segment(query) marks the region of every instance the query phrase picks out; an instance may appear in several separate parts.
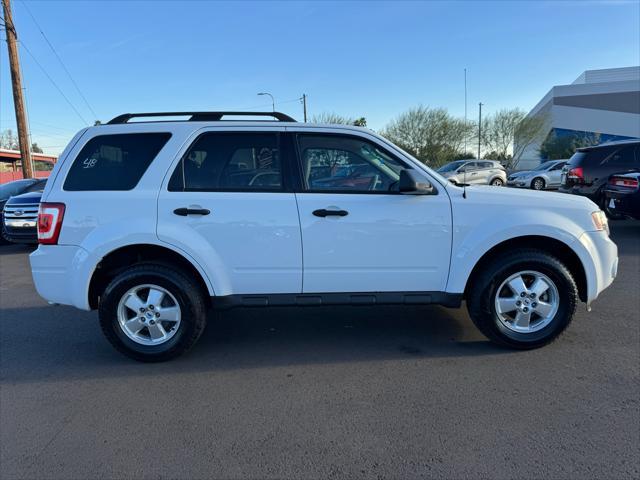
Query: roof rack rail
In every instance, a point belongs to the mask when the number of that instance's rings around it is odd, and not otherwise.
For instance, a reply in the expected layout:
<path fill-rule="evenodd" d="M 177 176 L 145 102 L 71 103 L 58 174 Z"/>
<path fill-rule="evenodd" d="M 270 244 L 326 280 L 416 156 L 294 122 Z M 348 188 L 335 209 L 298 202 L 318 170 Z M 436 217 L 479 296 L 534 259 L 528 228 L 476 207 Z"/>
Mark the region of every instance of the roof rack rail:
<path fill-rule="evenodd" d="M 122 114 L 110 120 L 107 124 L 121 124 L 126 123 L 133 118 L 147 117 L 189 116 L 190 118 L 186 121 L 219 121 L 225 116 L 259 116 L 272 117 L 278 121 L 293 122 L 297 121 L 291 117 L 281 112 L 249 112 L 219 111 L 199 111 L 197 112 L 161 112 L 139 113 L 128 113 Z"/>

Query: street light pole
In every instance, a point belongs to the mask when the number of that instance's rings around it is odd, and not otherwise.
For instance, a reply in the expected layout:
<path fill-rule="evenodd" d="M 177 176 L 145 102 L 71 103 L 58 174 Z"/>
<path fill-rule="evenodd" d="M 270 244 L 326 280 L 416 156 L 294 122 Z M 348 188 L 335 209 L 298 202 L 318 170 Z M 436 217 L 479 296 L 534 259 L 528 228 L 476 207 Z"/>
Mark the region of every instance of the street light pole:
<path fill-rule="evenodd" d="M 482 125 L 482 108 L 483 104 L 481 101 L 479 104 L 479 113 L 478 134 L 478 160 L 480 160 L 481 154 L 481 145 Z"/>
<path fill-rule="evenodd" d="M 256 95 L 261 96 L 266 95 L 270 97 L 271 97 L 272 105 L 272 111 L 275 112 L 275 103 L 273 95 L 267 92 L 261 92 Z"/>

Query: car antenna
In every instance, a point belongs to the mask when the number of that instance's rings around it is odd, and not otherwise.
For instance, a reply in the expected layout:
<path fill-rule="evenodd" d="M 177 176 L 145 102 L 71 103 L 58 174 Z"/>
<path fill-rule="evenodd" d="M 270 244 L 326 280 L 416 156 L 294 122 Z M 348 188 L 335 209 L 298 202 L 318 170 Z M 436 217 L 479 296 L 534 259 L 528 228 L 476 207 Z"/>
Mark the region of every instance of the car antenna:
<path fill-rule="evenodd" d="M 466 172 L 467 168 L 466 165 L 463 165 L 463 193 L 462 195 L 465 200 L 467 198 L 466 191 Z"/>

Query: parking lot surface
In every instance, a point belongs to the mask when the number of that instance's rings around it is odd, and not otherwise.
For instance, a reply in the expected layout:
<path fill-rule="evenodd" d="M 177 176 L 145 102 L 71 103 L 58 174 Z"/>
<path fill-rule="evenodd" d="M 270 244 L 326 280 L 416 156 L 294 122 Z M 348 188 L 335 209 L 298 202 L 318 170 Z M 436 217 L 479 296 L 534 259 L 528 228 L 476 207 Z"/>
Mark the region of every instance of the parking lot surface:
<path fill-rule="evenodd" d="M 119 355 L 102 337 L 95 312 L 48 306 L 34 291 L 28 266 L 29 247 L 0 246 L 0 475 L 1 479 L 96 478 L 335 478 L 347 477 L 546 478 L 640 478 L 640 222 L 614 223 L 612 235 L 621 250 L 618 280 L 594 304 L 590 314 L 581 303 L 570 329 L 554 344 L 535 351 L 515 352 L 494 347 L 475 330 L 465 311 L 435 307 L 367 307 L 235 310 L 213 320 L 192 353 L 165 364 L 138 364 Z"/>

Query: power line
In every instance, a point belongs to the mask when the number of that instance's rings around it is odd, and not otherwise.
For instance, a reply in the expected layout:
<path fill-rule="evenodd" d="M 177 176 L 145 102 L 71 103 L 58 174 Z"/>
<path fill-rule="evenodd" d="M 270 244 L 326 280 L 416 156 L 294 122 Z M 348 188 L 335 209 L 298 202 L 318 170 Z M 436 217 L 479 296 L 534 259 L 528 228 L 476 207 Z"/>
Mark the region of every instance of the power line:
<path fill-rule="evenodd" d="M 34 61 L 57 90 L 82 121 L 85 125 L 89 125 L 88 123 L 60 88 L 46 70 L 40 63 L 27 47 L 23 41 L 19 40 L 19 42 L 24 49 L 31 57 Z"/>
<path fill-rule="evenodd" d="M 43 37 L 50 48 L 61 65 L 71 81 L 80 96 L 83 100 L 86 105 L 91 112 L 95 119 L 99 118 L 92 108 L 76 82 L 69 71 L 61 58 L 48 38 L 35 18 L 33 14 L 27 4 L 22 0 L 21 2 L 30 16 Z"/>

